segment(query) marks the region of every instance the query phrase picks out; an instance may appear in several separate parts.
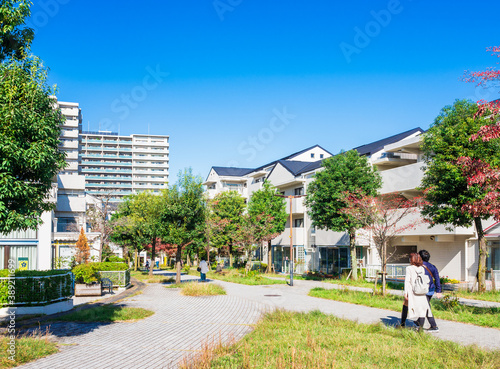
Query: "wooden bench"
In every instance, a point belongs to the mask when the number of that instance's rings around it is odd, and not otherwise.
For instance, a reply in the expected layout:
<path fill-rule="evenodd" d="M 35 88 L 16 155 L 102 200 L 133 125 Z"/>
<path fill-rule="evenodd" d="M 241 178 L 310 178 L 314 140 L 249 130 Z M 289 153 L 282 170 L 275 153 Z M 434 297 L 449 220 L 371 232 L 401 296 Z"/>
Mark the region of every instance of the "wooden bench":
<path fill-rule="evenodd" d="M 102 290 L 104 290 L 108 289 L 109 293 L 113 294 L 113 282 L 108 278 L 102 278 L 101 281 L 101 286 Z"/>

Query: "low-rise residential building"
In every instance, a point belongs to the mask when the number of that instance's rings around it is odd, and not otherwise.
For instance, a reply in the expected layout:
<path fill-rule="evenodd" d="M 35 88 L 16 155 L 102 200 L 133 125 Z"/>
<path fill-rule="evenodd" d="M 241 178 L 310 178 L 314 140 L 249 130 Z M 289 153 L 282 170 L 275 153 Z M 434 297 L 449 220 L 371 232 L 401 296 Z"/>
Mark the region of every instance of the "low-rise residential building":
<path fill-rule="evenodd" d="M 209 197 L 213 198 L 216 194 L 226 190 L 236 190 L 248 200 L 252 193 L 260 188 L 264 180 L 268 180 L 284 195 L 304 195 L 316 172 L 322 170 L 321 165 L 322 160 L 333 155 L 319 146 L 314 146 L 255 169 L 243 168 L 212 167 L 205 183 Z M 431 260 L 445 276 L 463 281 L 473 281 L 477 270 L 478 256 L 478 248 L 473 227 L 447 227 L 440 225 L 430 228 L 427 223 L 420 222 L 415 229 L 408 230 L 395 239 L 391 247 L 389 263 L 395 268 L 408 265 L 407 258 L 408 253 L 427 248 L 431 255 Z M 361 155 L 367 156 L 371 164 L 377 168 L 381 175 L 383 182 L 380 194 L 398 193 L 408 198 L 422 195 L 419 187 L 423 174 L 422 154 L 420 147 L 422 129 L 416 128 L 405 132 L 354 148 Z M 349 237 L 347 233 L 317 229 L 313 227 L 302 197 L 291 199 L 291 209 L 287 198 L 287 213 L 292 212 L 292 237 L 294 248 L 295 272 L 318 271 L 331 275 L 340 275 L 343 269 L 350 268 Z M 365 232 L 358 232 L 357 241 L 357 264 L 373 274 L 380 266 L 380 258 L 374 244 Z M 279 236 L 272 240 L 272 257 L 274 270 L 278 272 L 288 272 L 288 257 L 290 249 L 290 221 L 287 220 L 285 231 Z M 489 264 L 492 269 L 500 269 L 499 237 L 496 233 L 500 225 L 489 229 L 489 246 L 492 251 L 489 257 Z M 421 217 L 417 211 L 411 217 Z"/>

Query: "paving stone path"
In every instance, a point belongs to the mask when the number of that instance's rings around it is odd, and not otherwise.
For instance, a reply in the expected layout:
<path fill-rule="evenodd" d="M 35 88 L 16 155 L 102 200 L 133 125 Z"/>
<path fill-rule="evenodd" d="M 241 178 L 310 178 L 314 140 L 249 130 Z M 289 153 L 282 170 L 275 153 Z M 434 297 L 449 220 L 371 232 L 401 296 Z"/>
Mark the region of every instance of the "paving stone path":
<path fill-rule="evenodd" d="M 181 296 L 177 289 L 168 289 L 159 284 L 152 284 L 147 286 L 142 294 L 130 298 L 119 305 L 133 307 L 141 307 L 155 311 L 154 316 L 135 322 L 125 322 L 109 324 L 95 323 L 88 324 L 70 323 L 55 323 L 50 328 L 53 334 L 62 345 L 60 352 L 34 362 L 26 364 L 22 368 L 50 369 L 63 368 L 150 368 L 176 368 L 180 359 L 200 350 L 202 342 L 213 339 L 227 341 L 240 339 L 252 330 L 252 324 L 256 323 L 266 309 L 265 305 L 232 296 L 196 297 Z M 46 326 L 41 326 L 43 332 Z"/>
<path fill-rule="evenodd" d="M 141 307 L 155 311 L 154 315 L 141 321 L 105 324 L 54 323 L 50 328 L 53 334 L 62 345 L 60 352 L 53 355 L 22 366 L 22 368 L 149 368 L 177 368 L 180 360 L 199 351 L 204 341 L 220 338 L 223 342 L 240 339 L 252 330 L 252 325 L 259 321 L 264 312 L 279 308 L 295 311 L 306 311 L 317 310 L 340 317 L 364 323 L 382 323 L 389 326 L 394 326 L 399 323 L 400 313 L 392 311 L 315 298 L 306 295 L 312 287 L 334 288 L 333 284 L 300 280 L 295 282 L 293 287 L 285 285 L 255 286 L 247 286 L 217 281 L 210 281 L 222 285 L 227 291 L 227 296 L 199 297 L 180 296 L 178 289 L 168 289 L 159 284 L 151 284 L 145 287 L 143 294 L 130 297 L 119 302 L 122 306 Z M 474 344 L 484 348 L 500 350 L 500 330 L 441 320 L 437 320 L 441 331 L 435 337 L 465 344 Z M 194 279 L 194 276 L 183 276 L 183 280 Z"/>

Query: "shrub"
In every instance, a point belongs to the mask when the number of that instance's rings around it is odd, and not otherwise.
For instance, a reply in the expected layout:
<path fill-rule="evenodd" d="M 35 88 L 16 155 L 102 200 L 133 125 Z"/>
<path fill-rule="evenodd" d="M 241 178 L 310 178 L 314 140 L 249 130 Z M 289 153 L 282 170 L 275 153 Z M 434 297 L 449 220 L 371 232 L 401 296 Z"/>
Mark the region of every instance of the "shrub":
<path fill-rule="evenodd" d="M 126 260 L 115 255 L 112 255 L 108 257 L 106 261 L 108 262 L 121 263 L 126 263 Z"/>
<path fill-rule="evenodd" d="M 95 263 L 91 263 L 96 266 L 98 271 L 118 271 L 125 270 L 129 269 L 127 264 L 122 262 L 99 262 Z"/>
<path fill-rule="evenodd" d="M 185 273 L 189 273 L 190 271 L 190 266 L 187 264 L 186 263 L 182 269 Z"/>
<path fill-rule="evenodd" d="M 99 270 L 96 264 L 100 263 L 90 263 L 88 264 L 82 264 L 78 265 L 71 270 L 75 276 L 75 283 L 80 283 L 91 284 L 96 282 L 100 282 Z"/>
<path fill-rule="evenodd" d="M 260 263 L 260 269 L 262 273 L 266 271 L 268 266 L 268 264 L 266 263 Z"/>

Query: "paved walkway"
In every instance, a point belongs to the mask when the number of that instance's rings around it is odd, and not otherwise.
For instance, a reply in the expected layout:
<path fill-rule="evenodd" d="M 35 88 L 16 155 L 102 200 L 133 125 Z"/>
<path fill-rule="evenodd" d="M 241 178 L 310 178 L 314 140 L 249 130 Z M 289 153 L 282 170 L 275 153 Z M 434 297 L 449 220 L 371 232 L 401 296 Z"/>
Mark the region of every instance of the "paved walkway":
<path fill-rule="evenodd" d="M 54 323 L 50 328 L 53 334 L 62 345 L 60 352 L 32 363 L 22 366 L 22 368 L 145 368 L 176 368 L 181 359 L 200 350 L 202 343 L 215 338 L 226 342 L 233 339 L 239 339 L 251 331 L 252 327 L 260 318 L 264 312 L 279 308 L 295 311 L 306 311 L 317 310 L 343 318 L 354 320 L 363 323 L 382 323 L 393 326 L 399 323 L 400 314 L 392 311 L 315 298 L 306 295 L 311 287 L 332 288 L 333 284 L 310 281 L 294 281 L 294 287 L 283 285 L 261 286 L 247 286 L 217 281 L 211 281 L 225 286 L 227 296 L 201 297 L 189 297 L 181 296 L 177 289 L 168 289 L 159 284 L 148 285 L 141 294 L 131 297 L 120 302 L 120 306 L 130 306 L 141 307 L 155 311 L 154 315 L 141 321 L 106 324 Z M 446 321 L 438 320 L 440 332 L 434 335 L 441 339 L 451 340 L 463 344 L 475 344 L 486 349 L 500 349 L 500 330 Z M 193 276 L 183 276 L 183 280 L 193 279 Z"/>

